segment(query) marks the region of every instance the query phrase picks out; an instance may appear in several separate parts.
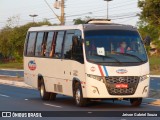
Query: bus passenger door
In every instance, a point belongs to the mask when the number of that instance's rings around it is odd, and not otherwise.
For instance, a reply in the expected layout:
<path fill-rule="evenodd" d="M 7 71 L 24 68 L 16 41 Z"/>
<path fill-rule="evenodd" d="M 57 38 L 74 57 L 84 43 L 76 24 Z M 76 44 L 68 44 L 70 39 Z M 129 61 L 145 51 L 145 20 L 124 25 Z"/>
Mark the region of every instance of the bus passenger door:
<path fill-rule="evenodd" d="M 74 35 L 75 30 L 67 30 L 66 33 L 63 46 L 63 60 L 62 65 L 63 63 L 62 67 L 63 65 L 62 69 L 64 70 L 64 83 L 63 81 L 64 94 L 72 96 L 72 62 L 73 64 L 72 55 L 72 38 Z"/>

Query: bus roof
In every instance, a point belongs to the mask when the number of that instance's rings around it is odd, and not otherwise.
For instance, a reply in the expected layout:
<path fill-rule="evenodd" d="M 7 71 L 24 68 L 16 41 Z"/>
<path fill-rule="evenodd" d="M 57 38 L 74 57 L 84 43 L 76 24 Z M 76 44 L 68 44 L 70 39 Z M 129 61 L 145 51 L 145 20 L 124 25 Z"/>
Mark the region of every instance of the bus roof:
<path fill-rule="evenodd" d="M 134 27 L 130 25 L 126 25 L 113 23 L 101 24 L 94 24 L 90 23 L 92 24 L 85 24 L 73 25 L 57 26 L 44 26 L 36 27 L 32 27 L 27 31 L 47 31 L 58 30 L 62 30 L 77 29 L 84 29 L 85 31 L 88 30 L 98 30 L 102 29 L 101 30 L 105 29 L 116 30 L 129 30 L 133 31 L 137 30 L 136 27 Z"/>

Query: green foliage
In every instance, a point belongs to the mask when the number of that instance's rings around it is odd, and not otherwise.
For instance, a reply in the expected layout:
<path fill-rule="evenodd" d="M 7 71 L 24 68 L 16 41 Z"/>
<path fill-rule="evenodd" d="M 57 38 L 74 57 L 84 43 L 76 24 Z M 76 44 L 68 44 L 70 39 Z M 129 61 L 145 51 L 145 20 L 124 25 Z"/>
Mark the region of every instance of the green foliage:
<path fill-rule="evenodd" d="M 153 44 L 157 45 L 156 46 L 157 51 L 159 56 L 160 56 L 160 40 L 156 40 L 158 41 L 154 41 Z"/>
<path fill-rule="evenodd" d="M 74 24 L 75 25 L 80 24 L 84 24 L 91 18 L 88 16 L 87 15 L 84 19 L 80 18 L 75 19 L 73 20 Z"/>
<path fill-rule="evenodd" d="M 160 69 L 160 56 L 149 56 L 150 67 L 150 71 L 152 75 L 156 75 L 155 74 L 159 75 L 160 71 L 159 73 Z"/>
<path fill-rule="evenodd" d="M 21 62 L 23 57 L 23 53 L 24 43 L 27 32 L 30 27 L 40 26 L 45 25 L 51 25 L 51 23 L 45 20 L 46 21 L 34 23 L 32 22 L 33 23 L 28 23 L 22 26 L 16 27 L 18 26 L 14 27 L 10 24 L 12 24 L 12 20 L 10 19 L 9 18 L 9 22 L 0 32 L 0 53 L 6 58 L 14 58 L 16 61 Z"/>
<path fill-rule="evenodd" d="M 158 40 L 156 39 L 160 36 L 158 35 L 159 31 L 158 28 L 152 25 L 148 24 L 143 24 L 145 23 L 141 21 L 139 22 L 138 23 L 138 29 L 141 34 L 141 35 L 144 40 L 146 36 L 150 36 L 152 39 L 153 40 Z"/>
<path fill-rule="evenodd" d="M 3 63 L 3 61 L 0 65 L 0 69 L 23 69 L 23 63 L 21 62 L 11 62 Z"/>
<path fill-rule="evenodd" d="M 156 25 L 160 25 L 160 0 L 139 0 L 138 3 L 138 7 L 142 10 L 140 15 L 140 19 L 150 24 L 155 26 Z"/>
<path fill-rule="evenodd" d="M 142 10 L 139 16 L 140 16 L 140 20 L 138 24 L 138 27 L 143 39 L 147 36 L 150 36 L 152 40 L 153 44 L 155 44 L 157 47 L 158 52 L 160 53 L 160 41 L 158 40 L 160 37 L 160 0 L 139 0 L 138 3 L 138 7 Z"/>
<path fill-rule="evenodd" d="M 87 21 L 80 19 L 82 18 L 78 18 L 73 20 L 74 24 L 74 25 L 81 24 L 85 24 L 86 22 Z"/>
<path fill-rule="evenodd" d="M 150 51 L 149 53 L 150 49 L 150 46 L 145 46 L 146 50 L 148 55 L 150 55 Z"/>

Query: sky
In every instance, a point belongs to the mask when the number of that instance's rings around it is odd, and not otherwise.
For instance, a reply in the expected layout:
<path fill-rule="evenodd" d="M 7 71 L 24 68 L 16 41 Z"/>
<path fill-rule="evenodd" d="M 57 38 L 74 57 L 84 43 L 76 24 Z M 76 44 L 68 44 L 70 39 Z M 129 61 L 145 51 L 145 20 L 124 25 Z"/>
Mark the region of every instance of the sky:
<path fill-rule="evenodd" d="M 19 18 L 15 25 L 22 25 L 33 21 L 33 20 L 29 15 L 35 14 L 38 15 L 35 19 L 35 22 L 43 21 L 45 19 L 49 19 L 50 22 L 54 24 L 55 23 L 59 23 L 58 19 L 55 16 L 52 11 L 47 5 L 44 0 L 0 0 L 0 29 L 1 29 L 6 25 L 8 18 L 15 16 L 19 16 L 17 17 Z M 73 24 L 73 19 L 80 18 L 78 17 L 85 18 L 85 16 L 89 16 L 92 18 L 106 18 L 107 14 L 107 2 L 103 0 L 65 0 L 65 8 L 66 24 L 68 25 Z M 137 6 L 137 4 L 138 0 L 114 0 L 109 2 L 109 18 L 115 23 L 125 24 L 129 24 L 135 26 L 138 21 L 138 17 L 135 14 L 140 13 L 140 9 Z M 46 0 L 53 9 L 56 14 L 60 16 L 60 9 L 55 9 L 53 6 L 55 0 Z"/>

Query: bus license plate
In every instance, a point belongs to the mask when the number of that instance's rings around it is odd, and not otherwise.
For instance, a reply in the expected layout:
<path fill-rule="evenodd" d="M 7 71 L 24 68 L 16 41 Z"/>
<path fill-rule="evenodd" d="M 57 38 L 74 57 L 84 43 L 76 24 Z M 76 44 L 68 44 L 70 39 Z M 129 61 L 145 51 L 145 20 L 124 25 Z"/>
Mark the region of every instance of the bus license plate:
<path fill-rule="evenodd" d="M 128 84 L 116 84 L 115 87 L 118 88 L 128 88 Z"/>

